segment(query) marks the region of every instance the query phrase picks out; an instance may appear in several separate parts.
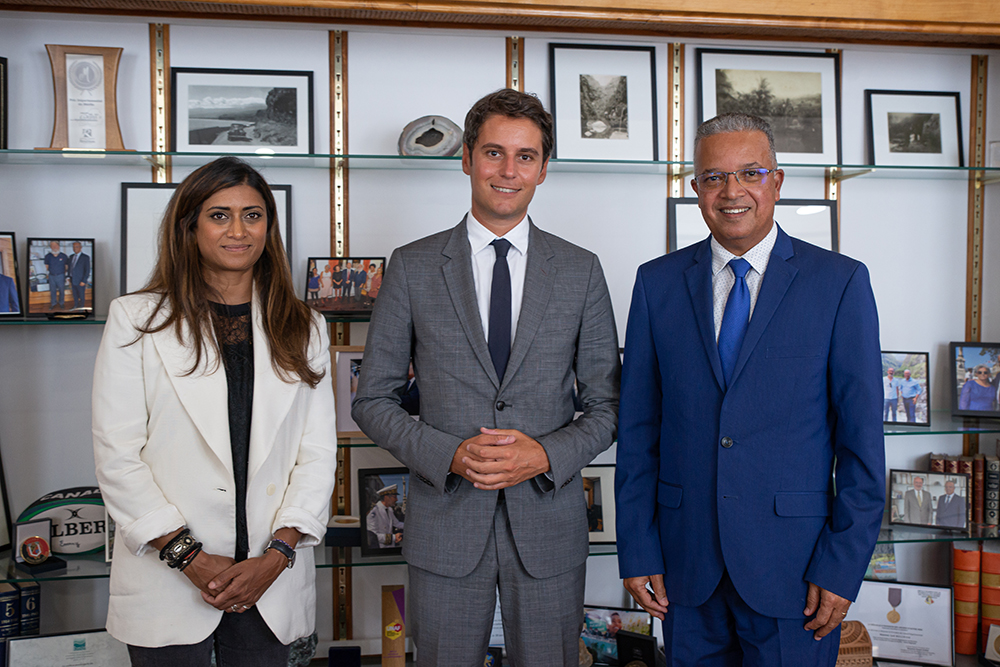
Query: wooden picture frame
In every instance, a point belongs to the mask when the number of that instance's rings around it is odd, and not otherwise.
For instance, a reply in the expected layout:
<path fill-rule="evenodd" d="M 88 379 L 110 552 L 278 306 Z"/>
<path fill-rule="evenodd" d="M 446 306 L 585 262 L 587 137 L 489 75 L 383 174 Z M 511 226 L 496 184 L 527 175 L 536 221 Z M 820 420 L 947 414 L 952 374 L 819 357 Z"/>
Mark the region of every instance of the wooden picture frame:
<path fill-rule="evenodd" d="M 352 437 L 366 437 L 351 415 L 351 405 L 357 388 L 357 384 L 364 353 L 364 346 L 331 346 L 331 369 L 335 400 L 337 438 Z"/>
<path fill-rule="evenodd" d="M 407 467 L 386 467 L 384 468 L 366 468 L 357 470 L 360 526 L 361 535 L 360 546 L 362 556 L 376 556 L 401 554 L 403 536 L 405 531 L 405 515 L 410 473 Z M 386 520 L 386 508 L 382 510 L 380 517 L 376 506 L 383 496 L 379 492 L 394 487 L 396 492 L 396 501 L 388 501 L 394 516 Z"/>
<path fill-rule="evenodd" d="M 554 123 L 555 143 L 552 156 L 562 159 L 638 160 L 656 161 L 658 157 L 657 111 L 655 46 L 549 43 L 549 56 L 551 96 L 550 103 Z"/>
<path fill-rule="evenodd" d="M 49 147 L 40 149 L 125 150 L 118 119 L 116 93 L 118 67 L 123 49 L 119 47 L 74 46 L 46 44 L 52 72 L 55 101 L 54 126 Z"/>
<path fill-rule="evenodd" d="M 883 402 L 882 409 L 884 424 L 894 426 L 913 426 L 930 427 L 929 360 L 929 352 L 882 351 Z M 905 393 L 911 393 L 915 387 L 919 392 L 915 397 L 906 397 Z M 887 373 L 890 369 L 894 372 L 891 383 Z M 889 398 L 889 394 L 893 394 L 895 398 Z"/>
<path fill-rule="evenodd" d="M 865 89 L 866 126 L 868 145 L 868 164 L 880 166 L 921 166 L 964 167 L 964 162 L 960 92 L 905 91 Z"/>
<path fill-rule="evenodd" d="M 952 402 L 952 414 L 958 416 L 1000 419 L 1000 401 L 997 396 L 1000 391 L 1000 343 L 978 342 L 951 342 L 949 346 L 950 369 L 954 371 L 954 377 L 950 379 Z M 979 375 L 984 375 L 988 384 L 983 386 Z M 982 373 L 984 367 L 986 372 Z"/>
<path fill-rule="evenodd" d="M 326 315 L 347 318 L 370 318 L 384 274 L 386 257 L 311 257 L 307 260 L 304 299 L 305 304 Z"/>
<path fill-rule="evenodd" d="M 616 510 L 614 492 L 615 464 L 593 464 L 582 469 L 581 473 L 586 503 L 588 527 L 589 544 L 616 544 Z"/>
<path fill-rule="evenodd" d="M 770 122 L 775 138 L 778 165 L 807 164 L 833 165 L 841 163 L 840 80 L 840 53 L 698 48 L 696 53 L 696 77 L 698 89 L 698 124 L 724 112 L 738 111 L 763 117 Z"/>
<path fill-rule="evenodd" d="M 28 317 L 41 317 L 58 318 L 79 316 L 93 317 L 96 300 L 96 247 L 95 238 L 27 238 L 27 288 L 25 292 L 26 313 Z M 61 284 L 53 284 L 49 277 L 53 267 L 63 267 Z M 74 257 L 79 251 L 79 258 L 74 262 Z"/>
<path fill-rule="evenodd" d="M 25 303 L 21 291 L 17 258 L 16 241 L 16 236 L 14 232 L 0 232 L 0 318 L 16 318 L 23 317 L 25 313 Z"/>

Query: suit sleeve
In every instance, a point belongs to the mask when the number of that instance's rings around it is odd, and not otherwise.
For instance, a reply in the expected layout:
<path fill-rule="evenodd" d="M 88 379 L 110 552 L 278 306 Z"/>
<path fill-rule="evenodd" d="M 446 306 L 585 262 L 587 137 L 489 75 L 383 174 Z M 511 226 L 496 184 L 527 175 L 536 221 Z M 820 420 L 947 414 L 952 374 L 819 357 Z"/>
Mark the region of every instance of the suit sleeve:
<path fill-rule="evenodd" d="M 659 474 L 659 458 L 662 410 L 662 389 L 641 266 L 634 287 L 627 328 L 626 347 L 622 377 L 620 418 L 615 479 L 619 573 L 622 578 L 665 574 L 658 523 L 656 500 Z"/>
<path fill-rule="evenodd" d="M 810 582 L 850 600 L 856 597 L 876 542 L 885 504 L 885 464 L 882 414 L 881 361 L 877 312 L 867 269 L 859 263 L 844 291 L 835 320 L 828 366 L 828 379 L 831 407 L 835 420 L 832 433 L 836 460 L 835 477 L 836 491 L 830 520 L 820 535 L 805 577 Z"/>
<path fill-rule="evenodd" d="M 454 454 L 464 439 L 436 429 L 425 422 L 413 420 L 401 406 L 401 397 L 398 390 L 406 384 L 414 336 L 414 329 L 405 262 L 405 253 L 398 248 L 390 258 L 370 322 L 358 388 L 352 406 L 352 416 L 365 434 L 417 474 L 433 484 L 438 493 L 444 493 L 448 474 Z"/>
<path fill-rule="evenodd" d="M 592 261 L 586 298 L 577 345 L 575 370 L 579 397 L 583 407 L 583 415 L 556 431 L 536 438 L 545 450 L 550 463 L 553 487 L 558 490 L 600 453 L 610 447 L 616 436 L 618 415 L 620 382 L 620 361 L 616 327 L 611 300 L 600 263 L 596 255 L 591 255 Z"/>

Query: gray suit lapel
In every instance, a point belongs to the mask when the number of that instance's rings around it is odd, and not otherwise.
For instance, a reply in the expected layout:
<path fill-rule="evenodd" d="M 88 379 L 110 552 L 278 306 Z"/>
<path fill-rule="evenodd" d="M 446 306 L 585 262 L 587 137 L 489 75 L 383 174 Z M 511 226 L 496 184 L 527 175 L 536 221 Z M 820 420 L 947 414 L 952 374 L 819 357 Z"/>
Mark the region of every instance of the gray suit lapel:
<path fill-rule="evenodd" d="M 725 390 L 726 386 L 721 364 L 715 332 L 713 308 L 712 273 L 712 260 L 710 240 L 706 239 L 695 253 L 693 264 L 685 270 L 685 277 L 699 331 L 715 377 L 720 388 Z"/>
<path fill-rule="evenodd" d="M 453 229 L 451 235 L 442 252 L 450 260 L 441 267 L 446 284 L 459 320 L 479 362 L 496 387 L 500 387 L 500 381 L 497 377 L 488 348 L 479 311 L 474 279 L 472 273 L 471 254 L 465 219 Z"/>
<path fill-rule="evenodd" d="M 528 352 L 544 316 L 554 285 L 556 274 L 555 266 L 551 263 L 554 253 L 539 229 L 529 220 L 529 242 L 526 260 L 526 269 L 521 309 L 519 314 L 517 330 L 513 341 L 505 378 L 512 378 Z"/>

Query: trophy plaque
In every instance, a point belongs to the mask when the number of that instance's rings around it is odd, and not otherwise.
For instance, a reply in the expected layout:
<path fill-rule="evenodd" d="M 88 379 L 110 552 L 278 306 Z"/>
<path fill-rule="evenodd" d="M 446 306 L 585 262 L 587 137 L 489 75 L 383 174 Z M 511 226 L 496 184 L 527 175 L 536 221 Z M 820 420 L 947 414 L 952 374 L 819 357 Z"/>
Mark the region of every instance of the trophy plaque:
<path fill-rule="evenodd" d="M 47 44 L 53 79 L 55 103 L 54 125 L 50 147 L 46 149 L 113 150 L 125 150 L 117 117 L 116 90 L 117 72 L 123 48 L 55 45 Z"/>

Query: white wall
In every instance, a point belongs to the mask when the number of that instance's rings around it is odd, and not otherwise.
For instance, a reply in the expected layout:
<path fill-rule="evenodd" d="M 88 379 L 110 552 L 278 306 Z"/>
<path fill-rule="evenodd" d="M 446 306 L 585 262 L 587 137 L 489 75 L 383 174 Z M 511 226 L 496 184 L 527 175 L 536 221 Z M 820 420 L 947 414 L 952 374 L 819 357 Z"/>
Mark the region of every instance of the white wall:
<path fill-rule="evenodd" d="M 966 182 L 923 174 L 912 179 L 858 178 L 842 184 L 841 251 L 867 263 L 880 312 L 882 348 L 931 352 L 932 407 L 948 407 L 945 384 L 947 342 L 964 338 Z M 15 514 L 43 493 L 59 488 L 95 483 L 89 433 L 90 376 L 102 328 L 98 325 L 52 326 L 0 326 L 0 440 L 12 510 Z M 429 30 L 364 26 L 349 28 L 349 147 L 353 154 L 393 154 L 402 126 L 421 115 L 441 114 L 461 124 L 472 101 L 504 85 L 504 34 L 487 31 Z M 0 12 L 0 54 L 9 58 L 11 147 L 28 149 L 49 144 L 53 103 L 46 43 L 124 46 L 118 89 L 119 116 L 126 147 L 147 151 L 151 147 L 147 19 Z M 542 227 L 600 254 L 611 291 L 620 338 L 624 333 L 632 281 L 637 265 L 666 251 L 666 180 L 664 176 L 569 172 L 553 168 L 532 204 L 531 216 Z M 102 314 L 117 291 L 120 248 L 120 182 L 149 182 L 148 166 L 108 166 L 97 162 L 45 165 L 0 162 L 0 229 L 17 233 L 23 274 L 25 237 L 89 235 L 96 238 L 97 311 Z M 707 46 L 818 50 L 843 48 L 842 143 L 845 164 L 865 162 L 863 90 L 869 88 L 957 91 L 962 94 L 963 137 L 967 144 L 971 50 L 852 45 L 728 42 L 706 40 L 686 43 L 685 150 L 690 157 L 697 118 L 694 47 Z M 353 255 L 389 255 L 396 246 L 456 224 L 469 207 L 468 179 L 455 165 L 441 169 L 353 169 L 350 175 L 350 250 Z M 314 70 L 315 147 L 320 153 L 329 151 L 329 95 L 328 30 L 335 26 L 188 20 L 171 21 L 172 66 Z M 257 160 L 269 181 L 293 185 L 293 251 L 296 283 L 304 282 L 305 257 L 329 254 L 329 173 L 320 167 L 285 167 Z M 666 155 L 667 53 L 671 40 L 529 32 L 524 51 L 524 87 L 549 103 L 548 41 L 655 45 L 661 156 Z M 43 631 L 101 626 L 106 608 L 107 581 L 43 585 Z M 354 635 L 370 639 L 379 635 L 379 584 L 405 582 L 405 567 L 354 570 Z M 991 286 L 997 283 L 1000 249 L 997 216 L 1000 186 L 987 188 L 983 339 L 1000 339 L 1000 310 Z M 889 467 L 924 467 L 928 452 L 960 453 L 959 436 L 892 436 L 886 443 Z M 897 547 L 901 579 L 947 582 L 947 547 Z M 588 562 L 587 603 L 620 606 L 624 601 L 614 557 L 594 557 Z M 331 575 L 325 571 L 318 577 L 319 636 L 331 638 Z M 821 177 L 787 179 L 784 197 L 822 198 Z M 378 449 L 355 449 L 352 470 L 392 463 L 388 454 Z M 999 109 L 1000 67 L 991 68 L 989 108 Z M 986 139 L 1000 142 L 1000 120 L 990 116 Z M 352 324 L 352 343 L 363 344 L 366 326 Z M 174 167 L 178 182 L 191 168 Z M 602 455 L 600 462 L 613 462 L 613 450 Z"/>

